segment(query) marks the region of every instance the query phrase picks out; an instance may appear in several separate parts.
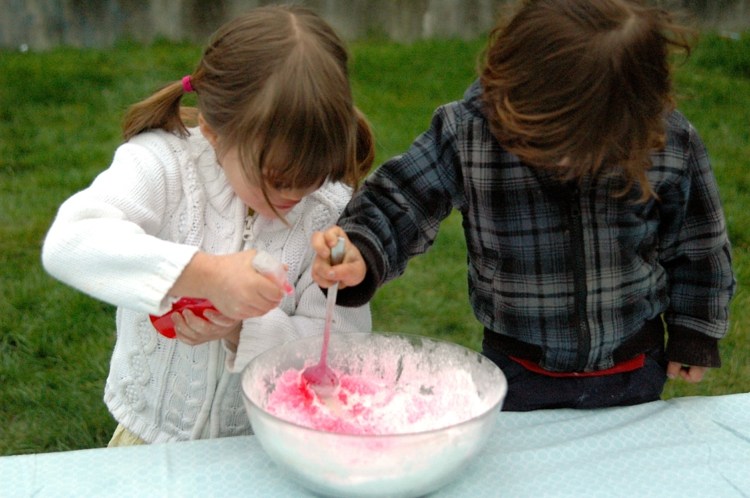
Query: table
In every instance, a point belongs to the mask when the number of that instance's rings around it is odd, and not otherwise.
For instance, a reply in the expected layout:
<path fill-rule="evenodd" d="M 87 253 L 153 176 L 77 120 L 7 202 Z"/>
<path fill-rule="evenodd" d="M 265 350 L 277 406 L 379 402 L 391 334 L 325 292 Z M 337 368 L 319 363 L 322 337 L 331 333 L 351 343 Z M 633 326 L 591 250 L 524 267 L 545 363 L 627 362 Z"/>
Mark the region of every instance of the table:
<path fill-rule="evenodd" d="M 492 437 L 483 451 L 458 480 L 436 492 L 435 497 L 616 496 L 750 497 L 750 393 L 723 396 L 678 398 L 635 406 L 594 410 L 547 410 L 524 413 L 501 413 Z M 269 459 L 253 436 L 142 446 L 0 457 L 0 496 L 40 497 L 69 496 L 229 497 L 238 496 L 286 497 L 311 496 L 306 490 L 286 479 Z"/>

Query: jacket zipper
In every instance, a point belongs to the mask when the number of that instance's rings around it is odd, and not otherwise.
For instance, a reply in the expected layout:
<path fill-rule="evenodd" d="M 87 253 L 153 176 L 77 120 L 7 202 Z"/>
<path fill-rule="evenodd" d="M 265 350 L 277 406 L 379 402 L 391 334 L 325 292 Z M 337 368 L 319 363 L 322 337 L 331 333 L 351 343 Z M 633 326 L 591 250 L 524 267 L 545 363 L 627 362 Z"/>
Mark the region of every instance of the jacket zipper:
<path fill-rule="evenodd" d="M 578 343 L 576 361 L 577 371 L 583 371 L 587 365 L 590 348 L 590 331 L 587 319 L 587 295 L 585 249 L 582 217 L 580 205 L 580 189 L 574 188 L 569 196 L 568 212 L 570 224 L 572 257 L 574 280 L 574 311 L 573 322 L 576 326 Z"/>
<path fill-rule="evenodd" d="M 248 243 L 253 237 L 253 229 L 252 227 L 254 219 L 254 213 L 249 207 L 244 222 L 243 233 L 242 238 L 245 243 Z"/>

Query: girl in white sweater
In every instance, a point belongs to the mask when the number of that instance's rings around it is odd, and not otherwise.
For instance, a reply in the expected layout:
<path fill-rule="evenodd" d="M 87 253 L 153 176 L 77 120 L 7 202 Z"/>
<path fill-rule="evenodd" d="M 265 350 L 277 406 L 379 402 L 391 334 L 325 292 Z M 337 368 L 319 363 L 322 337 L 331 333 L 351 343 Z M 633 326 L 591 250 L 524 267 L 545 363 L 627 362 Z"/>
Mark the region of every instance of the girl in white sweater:
<path fill-rule="evenodd" d="M 119 425 L 110 445 L 158 442 L 239 435 L 252 433 L 243 405 L 238 373 L 255 354 L 294 338 L 322 333 L 326 299 L 308 271 L 314 254 L 309 243 L 312 233 L 333 224 L 374 159 L 369 126 L 353 105 L 348 77 L 346 48 L 327 23 L 307 9 L 286 6 L 257 8 L 223 26 L 214 34 L 195 71 L 135 105 L 126 114 L 123 130 L 126 142 L 117 149 L 112 163 L 88 188 L 72 196 L 61 207 L 45 241 L 42 254 L 44 267 L 56 278 L 92 296 L 117 306 L 117 337 L 103 399 Z M 190 311 L 171 313 L 177 340 L 167 338 L 156 332 L 148 315 L 164 315 L 180 297 L 207 298 L 216 308 L 201 317 Z M 252 261 L 260 250 L 283 262 L 295 292 L 286 295 L 279 282 L 255 271 Z M 334 331 L 370 331 L 370 310 L 366 307 L 336 309 Z M 197 94 L 198 110 L 180 107 L 182 95 L 191 91 Z M 189 120 L 197 121 L 198 127 L 188 128 Z"/>

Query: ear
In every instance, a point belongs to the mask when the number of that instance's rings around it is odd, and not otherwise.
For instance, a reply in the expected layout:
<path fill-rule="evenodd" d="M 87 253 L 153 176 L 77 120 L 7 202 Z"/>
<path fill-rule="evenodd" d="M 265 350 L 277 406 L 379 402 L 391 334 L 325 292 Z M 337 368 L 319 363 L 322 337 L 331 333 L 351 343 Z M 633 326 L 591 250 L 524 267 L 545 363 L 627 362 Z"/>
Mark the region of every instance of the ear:
<path fill-rule="evenodd" d="M 202 114 L 198 114 L 198 119 L 200 131 L 209 142 L 214 149 L 217 149 L 218 143 L 218 136 L 215 131 L 211 128 L 205 120 Z"/>

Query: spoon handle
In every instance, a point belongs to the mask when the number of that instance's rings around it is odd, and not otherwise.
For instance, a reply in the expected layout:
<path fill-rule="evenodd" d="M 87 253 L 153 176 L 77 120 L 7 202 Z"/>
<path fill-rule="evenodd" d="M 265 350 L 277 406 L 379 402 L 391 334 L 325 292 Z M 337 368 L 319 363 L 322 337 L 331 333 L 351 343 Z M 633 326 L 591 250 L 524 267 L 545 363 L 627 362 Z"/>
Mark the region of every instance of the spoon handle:
<path fill-rule="evenodd" d="M 333 317 L 333 313 L 336 301 L 338 288 L 338 282 L 335 282 L 328 290 L 326 304 L 326 313 L 324 329 L 323 345 L 321 355 L 320 364 L 325 364 L 330 336 L 330 331 Z M 339 237 L 337 244 L 331 249 L 331 264 L 338 264 L 343 262 L 345 241 L 344 237 Z"/>
<path fill-rule="evenodd" d="M 331 249 L 330 261 L 332 265 L 340 264 L 343 260 L 345 252 L 345 239 L 339 235 L 336 245 Z"/>

